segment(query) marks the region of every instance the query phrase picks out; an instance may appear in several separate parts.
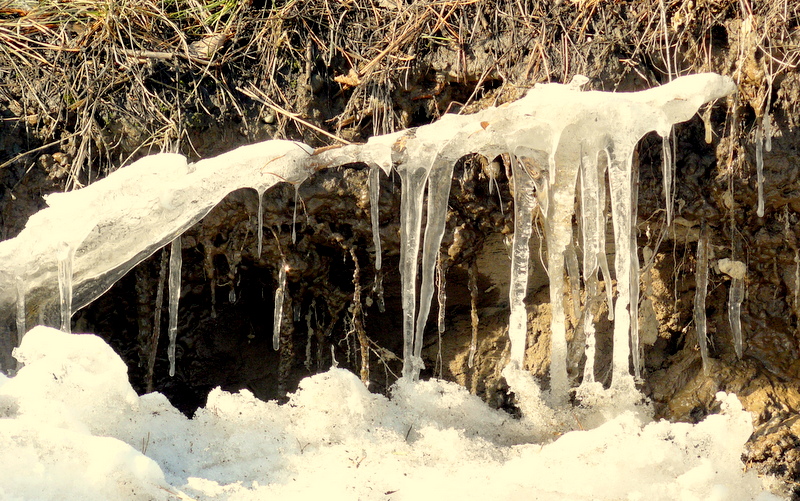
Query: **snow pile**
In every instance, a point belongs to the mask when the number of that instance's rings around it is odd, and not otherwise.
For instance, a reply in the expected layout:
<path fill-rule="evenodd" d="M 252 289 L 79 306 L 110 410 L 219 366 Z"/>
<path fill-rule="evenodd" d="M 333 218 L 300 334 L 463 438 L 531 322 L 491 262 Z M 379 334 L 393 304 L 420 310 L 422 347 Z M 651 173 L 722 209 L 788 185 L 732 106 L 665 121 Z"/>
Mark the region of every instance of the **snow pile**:
<path fill-rule="evenodd" d="M 698 425 L 646 422 L 646 407 L 630 410 L 587 406 L 558 412 L 536 402 L 527 402 L 528 413 L 521 421 L 489 408 L 463 388 L 451 383 L 400 381 L 391 399 L 369 393 L 354 375 L 339 368 L 305 379 L 286 405 L 260 401 L 246 390 L 234 395 L 217 389 L 210 394 L 207 406 L 187 420 L 158 393 L 138 397 L 128 383 L 124 362 L 100 339 L 92 335 L 67 334 L 43 326 L 30 331 L 14 354 L 26 365 L 12 378 L 0 377 L 0 449 L 6 459 L 0 469 L 0 498 L 12 500 L 145 500 L 378 499 L 570 499 L 723 500 L 772 499 L 753 472 L 743 473 L 739 453 L 752 430 L 750 418 L 734 395 L 718 394 L 724 413 L 711 416 Z M 600 411 L 613 417 L 594 429 L 586 429 Z M 538 415 L 529 414 L 537 407 L 544 411 Z"/>

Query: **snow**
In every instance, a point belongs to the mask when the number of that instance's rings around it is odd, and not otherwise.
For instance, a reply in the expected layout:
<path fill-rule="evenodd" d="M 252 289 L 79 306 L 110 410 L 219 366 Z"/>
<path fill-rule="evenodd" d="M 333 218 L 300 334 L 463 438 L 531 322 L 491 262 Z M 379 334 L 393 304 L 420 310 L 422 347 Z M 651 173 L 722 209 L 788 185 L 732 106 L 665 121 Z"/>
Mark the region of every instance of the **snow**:
<path fill-rule="evenodd" d="M 734 395 L 718 393 L 723 411 L 696 425 L 649 420 L 649 409 L 633 396 L 602 389 L 585 395 L 583 406 L 555 411 L 542 403 L 531 377 L 522 405 L 525 416 L 518 420 L 491 408 L 456 384 L 435 380 L 414 382 L 403 378 L 393 389 L 391 398 L 370 393 L 354 374 L 336 368 L 305 379 L 286 405 L 260 401 L 246 390 L 235 394 L 213 389 L 206 405 L 188 420 L 158 392 L 138 397 L 128 383 L 125 364 L 99 337 L 87 334 L 69 334 L 41 326 L 30 331 L 14 354 L 24 365 L 13 378 L 0 377 L 0 449 L 8 459 L 0 470 L 0 498 L 12 500 L 122 500 L 391 499 L 531 499 L 774 500 L 754 472 L 743 473 L 739 455 L 752 430 L 751 418 Z"/>

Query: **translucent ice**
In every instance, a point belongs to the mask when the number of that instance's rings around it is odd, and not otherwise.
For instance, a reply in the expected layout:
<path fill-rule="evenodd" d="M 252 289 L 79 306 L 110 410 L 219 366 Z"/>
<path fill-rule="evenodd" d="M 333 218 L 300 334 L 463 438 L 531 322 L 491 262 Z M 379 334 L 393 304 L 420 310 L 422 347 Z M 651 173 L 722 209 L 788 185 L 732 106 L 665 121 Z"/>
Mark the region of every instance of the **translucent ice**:
<path fill-rule="evenodd" d="M 26 327 L 26 315 L 25 292 L 25 286 L 23 278 L 18 275 L 15 279 L 15 284 L 17 298 L 16 303 L 16 316 L 15 321 L 17 332 L 17 342 L 20 342 L 27 330 Z"/>
<path fill-rule="evenodd" d="M 263 201 L 264 189 L 257 189 L 258 202 L 257 205 L 257 232 L 256 230 L 257 238 L 257 256 L 260 257 L 262 253 L 263 239 Z"/>
<path fill-rule="evenodd" d="M 70 245 L 65 242 L 62 242 L 59 249 L 58 258 L 58 278 L 59 286 L 60 306 L 61 330 L 67 333 L 71 332 L 72 300 L 73 289 L 72 274 L 72 268 L 74 252 Z"/>
<path fill-rule="evenodd" d="M 178 323 L 178 309 L 180 296 L 182 261 L 181 237 L 179 236 L 172 241 L 170 251 L 168 284 L 169 288 L 169 316 L 168 335 L 169 339 L 168 352 L 168 357 L 170 365 L 169 372 L 170 376 L 175 376 L 175 357 Z"/>
<path fill-rule="evenodd" d="M 697 246 L 696 269 L 696 288 L 694 302 L 694 318 L 697 335 L 697 339 L 702 359 L 704 371 L 708 372 L 708 357 L 707 334 L 706 309 L 706 301 L 708 278 L 708 236 L 706 224 L 704 220 L 701 225 L 700 235 Z"/>
<path fill-rule="evenodd" d="M 509 326 L 509 337 L 511 346 L 510 363 L 514 368 L 523 369 L 527 332 L 527 312 L 524 300 L 527 294 L 530 255 L 529 242 L 532 230 L 533 212 L 537 205 L 536 199 L 533 194 L 533 181 L 526 169 L 522 166 L 512 157 L 511 161 L 513 173 L 514 193 L 514 230 L 511 254 L 511 272 L 509 292 L 510 313 Z"/>
<path fill-rule="evenodd" d="M 763 154 L 763 130 L 760 124 L 756 128 L 755 138 L 756 154 L 757 186 L 758 201 L 757 212 L 758 217 L 763 217 L 765 209 L 764 193 Z"/>
<path fill-rule="evenodd" d="M 371 167 L 369 179 L 370 207 L 370 214 L 373 237 L 373 241 L 375 248 L 375 271 L 380 270 L 382 265 L 382 255 L 380 231 L 379 210 L 380 188 L 380 172 L 379 166 L 375 165 Z"/>
<path fill-rule="evenodd" d="M 744 296 L 744 287 L 743 280 L 734 278 L 731 282 L 729 290 L 728 305 L 728 318 L 734 341 L 734 347 L 738 358 L 741 359 L 743 354 L 743 339 L 741 323 L 741 306 Z"/>

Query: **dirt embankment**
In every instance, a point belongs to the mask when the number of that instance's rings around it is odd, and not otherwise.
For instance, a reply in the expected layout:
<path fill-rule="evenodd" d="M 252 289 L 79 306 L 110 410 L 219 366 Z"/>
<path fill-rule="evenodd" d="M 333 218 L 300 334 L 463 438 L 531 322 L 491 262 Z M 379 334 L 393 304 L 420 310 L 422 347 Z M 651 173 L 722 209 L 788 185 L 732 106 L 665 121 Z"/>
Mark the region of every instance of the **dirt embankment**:
<path fill-rule="evenodd" d="M 757 428 L 746 454 L 748 464 L 793 482 L 800 480 L 797 462 L 800 359 L 800 246 L 800 141 L 799 14 L 795 2 L 699 1 L 446 1 L 359 0 L 330 2 L 198 2 L 183 10 L 161 10 L 149 2 L 113 2 L 0 3 L 0 238 L 14 237 L 49 192 L 80 187 L 152 151 L 180 151 L 194 160 L 271 137 L 299 139 L 315 146 L 360 141 L 374 135 L 431 122 L 445 113 L 466 113 L 514 99 L 537 82 L 568 82 L 576 73 L 588 76 L 592 90 L 629 91 L 655 86 L 683 74 L 712 71 L 732 76 L 740 88 L 736 96 L 703 109 L 694 119 L 675 128 L 675 224 L 665 227 L 661 139 L 650 135 L 639 143 L 639 241 L 643 266 L 640 302 L 644 361 L 643 388 L 662 417 L 694 421 L 713 411 L 715 391 L 735 391 L 756 417 Z M 135 269 L 102 298 L 75 316 L 76 329 L 103 334 L 128 361 L 132 380 L 141 391 L 152 385 L 189 413 L 203 401 L 210 387 L 249 388 L 264 398 L 278 398 L 301 377 L 330 365 L 332 349 L 340 363 L 365 376 L 377 392 L 392 384 L 401 365 L 398 228 L 400 179 L 383 177 L 380 206 L 384 269 L 376 275 L 369 217 L 368 170 L 361 164 L 322 171 L 298 188 L 280 185 L 264 202 L 264 253 L 255 255 L 255 192 L 235 192 L 184 237 L 184 264 L 178 375 L 166 378 L 166 346 L 151 343 L 162 257 L 158 253 Z M 507 354 L 507 247 L 514 204 L 502 159 L 466 157 L 456 167 L 442 255 L 447 297 L 445 332 L 439 336 L 433 319 L 427 329 L 426 374 L 457 380 L 496 405 L 514 410 L 499 373 Z M 535 273 L 530 282 L 528 366 L 547 381 L 549 317 L 547 277 L 537 257 L 543 243 L 532 243 Z M 697 242 L 702 224 L 707 228 L 710 273 L 706 302 L 711 370 L 703 373 L 696 337 L 694 308 Z M 720 264 L 722 258 L 746 264 L 741 321 L 745 340 L 742 359 L 735 355 L 727 304 L 732 279 Z M 271 350 L 272 298 L 281 257 L 292 263 L 282 350 Z M 607 376 L 610 354 L 609 323 L 600 321 L 598 377 Z M 758 213 L 757 158 L 763 157 L 765 211 Z M 475 364 L 467 364 L 474 308 L 479 324 Z M 572 375 L 582 374 L 579 342 L 574 342 Z M 155 371 L 146 362 L 156 349 Z"/>

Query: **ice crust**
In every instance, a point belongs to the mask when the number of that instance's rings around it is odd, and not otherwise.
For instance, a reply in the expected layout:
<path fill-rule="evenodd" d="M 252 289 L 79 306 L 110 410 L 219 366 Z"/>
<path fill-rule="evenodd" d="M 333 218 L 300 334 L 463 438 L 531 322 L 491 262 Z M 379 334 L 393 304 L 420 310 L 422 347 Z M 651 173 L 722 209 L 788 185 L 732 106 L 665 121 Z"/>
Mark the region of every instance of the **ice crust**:
<path fill-rule="evenodd" d="M 739 455 L 752 430 L 751 418 L 734 395 L 718 393 L 723 411 L 697 424 L 650 422 L 647 407 L 630 404 L 632 395 L 601 389 L 584 395 L 584 405 L 570 410 L 552 410 L 540 401 L 534 379 L 516 383 L 527 415 L 520 420 L 490 408 L 460 385 L 435 380 L 414 382 L 403 378 L 392 390 L 391 398 L 370 393 L 354 374 L 338 368 L 304 379 L 286 405 L 260 401 L 247 390 L 232 394 L 216 388 L 191 420 L 182 415 L 158 392 L 138 397 L 128 382 L 125 364 L 98 336 L 84 334 L 67 334 L 48 327 L 32 328 L 14 354 L 26 365 L 12 378 L 0 377 L 0 450 L 7 459 L 0 470 L 0 498 L 12 500 L 216 500 L 305 499 L 352 500 L 472 499 L 605 500 L 772 500 L 754 471 L 744 473 Z"/>
<path fill-rule="evenodd" d="M 518 101 L 467 116 L 446 115 L 433 124 L 370 139 L 366 144 L 316 150 L 297 142 L 270 141 L 246 147 L 191 165 L 180 155 L 163 154 L 147 157 L 79 191 L 47 197 L 49 208 L 33 216 L 19 237 L 0 243 L 0 311 L 12 312 L 17 304 L 24 304 L 23 323 L 10 314 L 0 323 L 4 370 L 14 369 L 7 355 L 22 333 L 14 334 L 14 324 L 59 324 L 56 319 L 88 304 L 136 264 L 172 240 L 209 212 L 225 195 L 238 188 L 251 187 L 261 195 L 277 182 L 300 183 L 318 168 L 362 161 L 387 173 L 393 168 L 402 179 L 401 220 L 401 270 L 405 377 L 414 381 L 422 367 L 421 350 L 435 285 L 434 272 L 444 229 L 453 166 L 460 157 L 477 152 L 491 161 L 501 154 L 510 154 L 515 186 L 515 233 L 512 252 L 510 334 L 512 367 L 523 368 L 526 336 L 527 244 L 531 221 L 530 213 L 537 205 L 544 214 L 552 312 L 551 377 L 552 399 L 563 403 L 569 390 L 564 303 L 565 274 L 568 269 L 575 314 L 585 309 L 579 297 L 580 277 L 572 224 L 579 175 L 584 181 L 580 193 L 584 246 L 584 282 L 593 282 L 598 260 L 609 292 L 611 287 L 603 248 L 606 212 L 604 178 L 608 177 L 615 244 L 616 298 L 613 305 L 614 331 L 612 385 L 621 385 L 628 376 L 631 339 L 637 347 L 638 262 L 635 229 L 635 179 L 632 163 L 633 150 L 640 137 L 653 130 L 666 138 L 674 124 L 689 119 L 701 105 L 735 91 L 732 79 L 711 73 L 681 77 L 665 85 L 636 93 L 581 92 L 586 77 L 577 77 L 571 84 L 538 84 Z M 57 259 L 65 245 L 72 250 L 72 306 L 66 311 L 55 290 L 65 290 L 66 278 L 59 279 Z M 427 189 L 427 221 L 422 235 L 423 200 Z M 632 358 L 638 375 L 638 350 Z M 24 295 L 13 285 L 20 278 Z M 417 298 L 418 268 L 422 277 Z"/>

